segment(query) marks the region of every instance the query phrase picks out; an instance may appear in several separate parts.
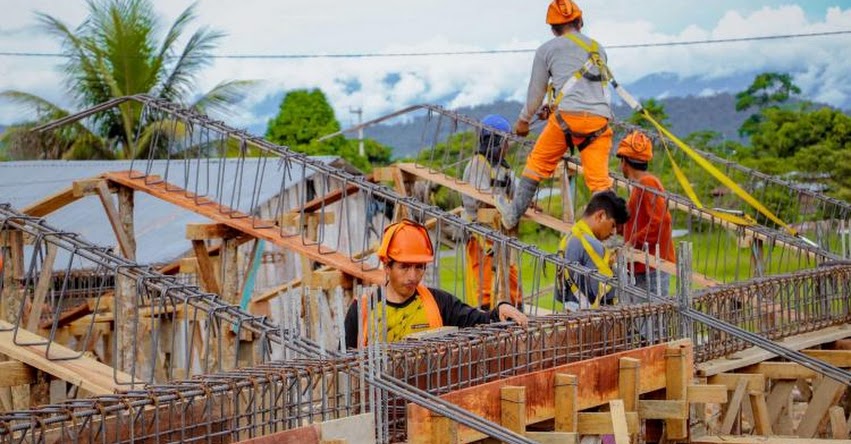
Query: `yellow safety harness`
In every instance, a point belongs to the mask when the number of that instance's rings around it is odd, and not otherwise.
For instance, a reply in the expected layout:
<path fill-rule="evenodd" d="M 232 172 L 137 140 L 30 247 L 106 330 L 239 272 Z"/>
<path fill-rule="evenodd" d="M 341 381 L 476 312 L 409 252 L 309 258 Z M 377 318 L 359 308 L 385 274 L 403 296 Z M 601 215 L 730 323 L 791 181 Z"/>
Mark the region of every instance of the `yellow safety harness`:
<path fill-rule="evenodd" d="M 556 111 L 565 94 L 576 85 L 580 78 L 584 78 L 588 80 L 601 82 L 601 87 L 605 90 L 612 78 L 610 71 L 600 55 L 598 42 L 592 39 L 590 45 L 573 33 L 568 33 L 563 36 L 570 40 L 588 53 L 588 57 L 583 65 L 568 78 L 556 95 L 553 85 L 549 84 L 548 88 L 549 106 L 551 111 Z M 590 74 L 590 70 L 595 67 L 599 70 L 600 75 L 594 75 Z"/>
<path fill-rule="evenodd" d="M 600 274 L 609 277 L 613 277 L 614 273 L 609 265 L 612 255 L 612 251 L 605 248 L 603 257 L 600 256 L 590 243 L 589 239 L 596 239 L 590 227 L 584 220 L 579 220 L 571 229 L 571 234 L 563 237 L 560 242 L 559 249 L 562 253 L 566 252 L 567 245 L 571 237 L 575 237 L 579 239 L 586 253 L 591 259 Z M 590 308 L 599 308 L 601 300 L 611 289 L 611 285 L 601 282 L 598 283 L 598 290 L 593 304 L 581 291 L 575 280 L 569 275 L 569 270 L 565 269 L 563 277 L 565 282 L 569 285 L 570 291 L 581 301 L 583 297 L 590 302 Z"/>

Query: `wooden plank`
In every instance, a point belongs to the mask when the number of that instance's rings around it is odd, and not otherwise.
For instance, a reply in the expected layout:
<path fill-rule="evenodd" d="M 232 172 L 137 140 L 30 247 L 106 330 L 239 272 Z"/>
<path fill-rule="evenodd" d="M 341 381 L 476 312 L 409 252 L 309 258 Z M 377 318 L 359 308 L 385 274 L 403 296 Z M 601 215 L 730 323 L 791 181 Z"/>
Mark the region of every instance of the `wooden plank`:
<path fill-rule="evenodd" d="M 797 435 L 803 438 L 813 438 L 826 415 L 828 411 L 829 407 L 833 406 L 845 391 L 846 387 L 845 385 L 830 378 L 823 378 L 817 385 L 814 390 L 812 399 L 807 408 L 798 426 Z"/>
<path fill-rule="evenodd" d="M 804 350 L 801 352 L 811 357 L 825 362 L 838 367 L 846 368 L 851 367 L 851 350 Z"/>
<path fill-rule="evenodd" d="M 33 217 L 44 217 L 60 209 L 65 206 L 82 198 L 82 196 L 75 196 L 72 185 L 53 194 L 28 205 L 20 210 L 22 213 Z"/>
<path fill-rule="evenodd" d="M 33 297 L 32 307 L 27 320 L 26 329 L 32 332 L 38 332 L 38 327 L 40 322 L 45 300 L 52 283 L 52 276 L 53 268 L 57 252 L 57 247 L 50 242 L 46 242 L 46 253 L 42 263 L 42 267 Z"/>
<path fill-rule="evenodd" d="M 81 198 L 90 195 L 94 195 L 98 194 L 98 187 L 106 181 L 102 178 L 96 177 L 92 178 L 74 180 L 71 187 L 73 195 L 78 198 Z M 116 190 L 108 188 L 109 194 Z"/>
<path fill-rule="evenodd" d="M 370 270 L 362 269 L 363 265 L 355 262 L 338 252 L 319 251 L 318 246 L 304 246 L 298 236 L 282 236 L 274 223 L 258 219 L 244 213 L 221 206 L 209 199 L 197 196 L 190 192 L 165 182 L 146 184 L 144 178 L 135 179 L 130 176 L 142 176 L 137 172 L 132 173 L 127 171 L 105 173 L 104 177 L 111 181 L 136 189 L 229 226 L 243 233 L 266 240 L 283 248 L 304 256 L 355 277 L 366 283 L 384 285 L 384 271 L 378 269 Z"/>
<path fill-rule="evenodd" d="M 354 444 L 372 444 L 376 442 L 375 429 L 375 422 L 373 413 L 363 413 L 365 414 L 354 415 L 319 423 L 320 433 L 320 439 L 325 442 L 337 439 L 345 439 Z"/>
<path fill-rule="evenodd" d="M 617 399 L 609 402 L 610 412 L 612 423 L 614 436 L 616 444 L 630 444 L 630 433 L 628 429 L 625 407 L 623 400 Z"/>
<path fill-rule="evenodd" d="M 689 385 L 687 388 L 687 399 L 688 403 L 725 403 L 728 401 L 727 392 L 727 387 L 724 385 L 718 385 L 700 384 L 698 385 Z"/>
<path fill-rule="evenodd" d="M 203 240 L 192 240 L 192 247 L 195 254 L 196 264 L 198 268 L 199 281 L 203 290 L 211 293 L 222 294 L 212 261 L 208 254 L 207 246 Z"/>
<path fill-rule="evenodd" d="M 711 376 L 719 373 L 728 372 L 763 362 L 775 357 L 775 354 L 756 347 L 752 347 L 736 353 L 729 358 L 722 358 L 709 361 L 696 365 L 697 376 Z M 851 337 L 851 327 L 846 324 L 831 327 L 785 338 L 779 342 L 786 348 L 793 350 L 801 350 L 835 341 L 844 338 Z"/>
<path fill-rule="evenodd" d="M 577 435 L 597 435 L 612 434 L 616 431 L 613 424 L 611 412 L 580 412 L 578 418 L 579 418 Z M 631 434 L 639 432 L 639 416 L 637 412 L 625 412 L 625 416 L 627 427 L 627 433 Z"/>
<path fill-rule="evenodd" d="M 790 381 L 782 380 L 774 383 L 770 393 L 766 401 L 768 412 L 769 421 L 772 425 L 777 422 L 784 408 L 788 405 L 792 392 L 796 385 L 795 381 Z"/>
<path fill-rule="evenodd" d="M 292 211 L 297 212 L 305 212 L 307 213 L 319 211 L 324 206 L 328 206 L 341 200 L 345 197 L 352 196 L 360 191 L 360 187 L 351 183 L 344 188 L 338 189 L 324 195 L 316 198 L 308 202 L 303 206 Z M 365 175 L 364 180 L 373 183 L 377 182 L 373 174 Z"/>
<path fill-rule="evenodd" d="M 765 376 L 761 374 L 721 373 L 708 378 L 708 384 L 723 385 L 727 387 L 727 390 L 734 391 L 738 385 L 739 381 L 744 380 L 747 384 L 746 390 L 750 392 L 763 392 L 765 388 Z"/>
<path fill-rule="evenodd" d="M 691 381 L 692 369 L 690 365 L 690 361 L 689 350 L 682 346 L 668 347 L 665 354 L 666 376 L 666 400 L 680 400 L 685 401 L 687 396 L 686 390 Z M 679 440 L 688 438 L 688 421 L 685 419 L 665 419 L 666 431 L 666 437 L 670 440 Z"/>
<path fill-rule="evenodd" d="M 103 206 L 120 248 L 124 257 L 135 262 L 135 250 L 132 245 L 129 234 L 125 231 L 120 217 L 107 185 L 106 181 L 98 181 L 96 187 L 97 194 Z"/>
<path fill-rule="evenodd" d="M 764 392 L 753 392 L 749 394 L 752 408 L 753 409 L 754 427 L 756 434 L 766 436 L 773 435 L 772 424 L 770 420 Z"/>
<path fill-rule="evenodd" d="M 395 165 L 402 171 L 406 173 L 440 185 L 474 198 L 491 206 L 495 206 L 495 200 L 494 196 L 478 190 L 470 184 L 424 167 L 409 163 L 400 163 Z M 524 217 L 541 225 L 551 228 L 564 234 L 571 234 L 572 224 L 530 208 L 524 213 Z M 676 264 L 669 261 L 661 260 L 651 257 L 649 265 L 676 276 Z M 632 248 L 624 248 L 620 250 L 631 261 L 643 263 L 648 260 L 643 252 Z M 718 285 L 718 282 L 702 274 L 695 272 L 691 275 L 694 282 L 700 286 L 707 287 Z"/>
<path fill-rule="evenodd" d="M 501 396 L 500 401 L 501 409 L 501 419 L 500 424 L 507 429 L 515 432 L 521 435 L 525 434 L 526 424 L 526 387 L 522 386 L 503 386 L 501 389 Z"/>
<path fill-rule="evenodd" d="M 578 380 L 576 376 L 572 375 L 558 373 L 555 374 L 554 391 L 554 419 L 556 432 L 566 432 L 573 433 L 577 432 L 578 414 L 577 406 L 578 404 L 577 395 L 577 390 Z"/>
<path fill-rule="evenodd" d="M 844 409 L 839 406 L 832 406 L 829 410 L 830 423 L 831 429 L 831 434 L 834 439 L 847 439 L 849 436 L 849 431 L 847 427 Z"/>
<path fill-rule="evenodd" d="M 619 376 L 618 380 L 619 386 L 619 396 L 622 401 L 625 411 L 638 411 L 639 387 L 639 381 L 640 361 L 636 359 L 627 357 L 619 359 Z"/>
<path fill-rule="evenodd" d="M 816 377 L 818 373 L 799 364 L 791 362 L 765 362 L 741 369 L 742 373 L 756 373 L 763 374 L 766 378 L 774 380 L 785 380 L 810 379 Z"/>
<path fill-rule="evenodd" d="M 187 240 L 201 240 L 224 239 L 236 238 L 240 233 L 227 225 L 219 223 L 191 223 L 186 225 L 185 236 Z"/>
<path fill-rule="evenodd" d="M 576 444 L 578 441 L 578 433 L 560 432 L 526 432 L 526 437 L 535 442 L 542 444 Z"/>
<path fill-rule="evenodd" d="M 11 358 L 22 362 L 78 386 L 82 389 L 95 394 L 110 394 L 120 389 L 129 388 L 118 384 L 113 380 L 113 368 L 85 356 L 66 360 L 56 360 L 63 358 L 70 358 L 79 354 L 59 344 L 51 343 L 50 354 L 52 360 L 46 359 L 46 345 L 29 345 L 23 346 L 15 345 L 13 341 L 14 331 L 12 331 L 13 325 L 1 320 L 0 322 L 0 343 L 0 351 Z M 45 343 L 46 339 L 22 329 L 17 330 L 17 341 L 25 343 Z M 130 382 L 130 376 L 118 371 L 117 378 L 122 382 Z"/>
<path fill-rule="evenodd" d="M 452 326 L 444 326 L 429 330 L 421 331 L 408 334 L 405 338 L 411 340 L 419 340 L 432 339 L 442 337 L 454 333 L 458 332 L 458 327 Z"/>
<path fill-rule="evenodd" d="M 12 387 L 22 385 L 28 385 L 36 382 L 36 370 L 32 367 L 19 361 L 6 361 L 4 362 L 0 362 L 0 387 Z"/>
<path fill-rule="evenodd" d="M 595 381 L 590 384 L 577 384 L 577 410 L 585 410 L 605 404 L 618 396 L 618 364 L 621 357 L 637 358 L 641 363 L 640 394 L 666 388 L 665 361 L 664 356 L 669 344 L 660 344 L 653 346 L 621 352 L 582 361 L 574 362 L 553 368 L 502 379 L 444 394 L 441 398 L 490 421 L 499 422 L 500 388 L 504 386 L 525 386 L 529 395 L 527 399 L 527 425 L 551 419 L 555 416 L 554 390 L 555 375 L 560 373 L 574 375 L 580 381 Z M 429 421 L 430 411 L 415 405 L 409 405 L 408 426 L 409 437 L 422 433 L 427 437 L 431 427 Z M 463 426 L 459 426 L 459 442 L 470 442 L 485 438 L 483 434 Z M 688 339 L 671 343 L 675 345 L 687 345 L 686 371 L 690 374 L 692 367 L 692 350 Z M 604 413 L 610 425 L 610 417 Z"/>
<path fill-rule="evenodd" d="M 672 419 L 688 419 L 688 402 L 680 400 L 641 400 L 638 403 L 638 413 L 640 418 L 645 419 L 661 419 L 665 420 Z"/>
<path fill-rule="evenodd" d="M 851 440 L 845 439 L 841 440 L 823 439 L 806 439 L 774 436 L 767 438 L 763 436 L 738 436 L 722 435 L 720 436 L 707 436 L 695 437 L 691 439 L 691 444 L 851 444 Z"/>
<path fill-rule="evenodd" d="M 737 384 L 730 401 L 727 405 L 723 418 L 720 430 L 722 434 L 729 434 L 731 431 L 741 409 L 742 402 L 747 391 L 748 383 L 747 379 L 740 379 Z"/>
<path fill-rule="evenodd" d="M 319 213 L 304 213 L 290 212 L 283 214 L 279 220 L 279 225 L 287 227 L 304 227 L 311 224 L 324 225 L 332 224 L 336 222 L 335 212 L 326 211 Z"/>

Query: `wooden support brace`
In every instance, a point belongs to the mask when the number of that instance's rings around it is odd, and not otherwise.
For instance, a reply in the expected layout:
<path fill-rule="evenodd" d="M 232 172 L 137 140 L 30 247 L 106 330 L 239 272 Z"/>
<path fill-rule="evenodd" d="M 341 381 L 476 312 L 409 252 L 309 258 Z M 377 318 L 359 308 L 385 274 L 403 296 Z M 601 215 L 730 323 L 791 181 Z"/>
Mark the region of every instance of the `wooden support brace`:
<path fill-rule="evenodd" d="M 721 434 L 729 434 L 731 431 L 735 422 L 738 417 L 744 397 L 747 392 L 748 380 L 743 378 L 739 380 L 735 388 L 732 396 L 724 414 L 720 431 Z"/>
<path fill-rule="evenodd" d="M 577 433 L 580 435 L 598 435 L 613 434 L 615 430 L 613 424 L 611 412 L 580 412 L 578 415 L 578 422 Z M 637 412 L 625 412 L 628 433 L 633 434 L 639 432 L 639 416 Z"/>
<path fill-rule="evenodd" d="M 774 382 L 773 386 L 766 401 L 768 411 L 769 423 L 773 425 L 776 423 L 784 409 L 790 400 L 792 392 L 796 385 L 796 381 L 779 380 Z M 787 416 L 791 412 L 786 412 Z"/>
<path fill-rule="evenodd" d="M 640 400 L 638 403 L 638 413 L 640 418 L 645 419 L 652 419 L 671 420 L 675 419 L 688 420 L 688 402 L 680 400 Z"/>
<path fill-rule="evenodd" d="M 37 333 L 46 297 L 52 283 L 52 273 L 55 260 L 57 253 L 57 248 L 53 243 L 45 242 L 47 251 L 45 256 L 37 285 L 33 297 L 32 308 L 26 323 L 26 329 L 32 332 Z"/>
<path fill-rule="evenodd" d="M 798 436 L 804 438 L 813 438 L 826 415 L 829 408 L 835 404 L 844 392 L 846 388 L 845 385 L 830 378 L 824 377 L 816 386 L 811 400 L 800 422 L 797 432 Z"/>
<path fill-rule="evenodd" d="M 522 386 L 504 386 L 501 390 L 501 425 L 510 430 L 522 435 L 525 434 L 526 424 L 526 387 Z"/>
<path fill-rule="evenodd" d="M 227 225 L 219 223 L 192 223 L 186 225 L 186 239 L 194 241 L 197 240 L 228 239 L 237 237 L 241 234 L 236 230 Z"/>
<path fill-rule="evenodd" d="M 829 410 L 830 424 L 832 437 L 835 439 L 847 439 L 849 436 L 849 432 L 846 421 L 844 409 L 839 406 L 832 406 Z"/>
<path fill-rule="evenodd" d="M 768 436 L 773 434 L 772 427 L 772 423 L 770 419 L 768 409 L 764 392 L 750 392 L 749 395 L 753 412 L 755 433 L 759 435 Z"/>
<path fill-rule="evenodd" d="M 765 383 L 765 375 L 760 374 L 721 373 L 708 378 L 708 384 L 723 385 L 727 387 L 727 390 L 733 391 L 738 385 L 740 381 L 744 380 L 746 383 L 746 389 L 750 392 L 760 392 L 764 391 Z"/>
<path fill-rule="evenodd" d="M 204 290 L 211 293 L 221 294 L 221 291 L 218 279 L 216 275 L 214 266 L 207 249 L 205 242 L 202 240 L 192 240 L 192 245 L 196 258 L 200 282 Z"/>
<path fill-rule="evenodd" d="M 555 431 L 575 433 L 577 430 L 578 419 L 577 400 L 577 390 L 578 380 L 575 375 L 561 374 L 555 374 L 554 388 L 555 392 L 554 402 L 555 404 Z"/>
<path fill-rule="evenodd" d="M 125 231 L 119 212 L 114 203 L 107 184 L 106 180 L 98 180 L 93 186 L 103 206 L 111 226 L 115 234 L 120 248 L 124 257 L 133 261 L 135 260 L 135 243 L 132 239 L 132 234 Z"/>
<path fill-rule="evenodd" d="M 623 400 L 617 399 L 609 402 L 610 413 L 612 422 L 614 436 L 616 444 L 630 444 L 630 432 L 628 428 L 625 408 Z"/>
<path fill-rule="evenodd" d="M 691 372 L 687 372 L 688 366 L 688 355 L 687 350 L 683 346 L 678 347 L 671 347 L 666 350 L 665 358 L 666 362 L 666 400 L 680 400 L 685 401 L 687 397 L 687 388 L 690 384 Z M 666 435 L 669 440 L 681 440 L 688 438 L 688 421 L 684 419 L 668 419 L 666 422 Z"/>
<path fill-rule="evenodd" d="M 689 385 L 687 389 L 687 401 L 690 403 L 716 403 L 714 404 L 726 403 L 728 400 L 727 386 L 721 385 L 697 384 L 699 385 Z"/>

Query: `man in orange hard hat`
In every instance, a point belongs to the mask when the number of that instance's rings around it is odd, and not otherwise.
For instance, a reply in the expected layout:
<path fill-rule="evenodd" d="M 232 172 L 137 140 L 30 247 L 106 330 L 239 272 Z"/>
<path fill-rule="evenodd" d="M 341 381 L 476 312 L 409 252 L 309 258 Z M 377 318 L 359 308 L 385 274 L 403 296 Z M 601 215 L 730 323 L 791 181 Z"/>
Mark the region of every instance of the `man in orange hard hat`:
<path fill-rule="evenodd" d="M 553 0 L 548 7 L 546 19 L 555 37 L 539 47 L 535 55 L 525 104 L 515 124 L 515 133 L 521 136 L 528 135 L 530 122 L 536 114 L 547 122 L 527 160 L 512 202 L 504 197 L 497 197 L 496 204 L 502 216 L 503 225 L 510 229 L 517 225 L 520 217 L 531 204 L 540 181 L 552 176 L 558 163 L 570 147 L 571 154 L 578 149 L 587 187 L 594 193 L 610 189 L 613 183 L 608 170 L 608 162 L 612 141 L 612 131 L 607 124 L 612 117 L 610 93 L 608 87 L 611 76 L 605 64 L 607 59 L 604 49 L 595 41 L 580 32 L 583 25 L 582 11 L 572 0 Z M 550 101 L 542 108 L 543 100 L 549 95 Z"/>
<path fill-rule="evenodd" d="M 513 320 L 522 325 L 527 325 L 528 318 L 508 302 L 502 302 L 494 309 L 487 312 L 468 306 L 449 293 L 441 290 L 424 286 L 422 282 L 427 266 L 434 258 L 434 251 L 426 227 L 410 220 L 404 220 L 386 227 L 377 255 L 382 262 L 386 277 L 386 283 L 379 291 L 378 298 L 386 301 L 386 308 L 377 303 L 371 308 L 367 297 L 355 298 L 345 318 L 346 344 L 349 349 L 367 345 L 371 341 L 400 341 L 410 334 L 446 326 L 466 327 L 498 321 Z"/>
<path fill-rule="evenodd" d="M 621 162 L 621 169 L 625 177 L 639 184 L 632 187 L 628 204 L 630 218 L 623 227 L 623 233 L 626 244 L 648 253 L 649 257 L 655 257 L 672 262 L 676 261 L 674 246 L 672 240 L 672 219 L 665 198 L 652 190 L 665 191 L 660 179 L 648 172 L 649 163 L 653 157 L 652 140 L 641 131 L 633 131 L 621 140 L 618 146 L 617 155 Z M 634 274 L 636 286 L 643 288 L 653 294 L 664 296 L 669 294 L 670 275 L 640 262 L 634 262 L 630 268 Z"/>

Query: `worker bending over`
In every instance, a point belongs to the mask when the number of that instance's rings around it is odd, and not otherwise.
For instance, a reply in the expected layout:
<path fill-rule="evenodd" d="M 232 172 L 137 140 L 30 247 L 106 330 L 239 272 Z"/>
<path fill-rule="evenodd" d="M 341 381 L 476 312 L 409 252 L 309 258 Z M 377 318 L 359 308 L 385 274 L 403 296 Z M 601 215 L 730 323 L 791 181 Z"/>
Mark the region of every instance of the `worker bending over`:
<path fill-rule="evenodd" d="M 534 198 L 539 182 L 552 176 L 558 163 L 570 147 L 571 152 L 578 149 L 587 187 L 592 193 L 611 189 L 613 181 L 609 176 L 608 160 L 612 142 L 612 131 L 608 124 L 612 117 L 610 93 L 608 87 L 610 76 L 605 64 L 607 59 L 604 49 L 595 41 L 580 32 L 583 25 L 582 12 L 572 0 L 553 0 L 548 7 L 546 19 L 555 37 L 539 47 L 535 54 L 525 105 L 515 125 L 515 133 L 525 137 L 529 132 L 529 123 L 536 114 L 547 122 L 527 160 L 521 179 L 511 201 L 503 197 L 497 197 L 496 205 L 502 216 L 503 225 L 510 229 L 515 226 Z M 549 87 L 551 100 L 542 108 Z"/>
<path fill-rule="evenodd" d="M 387 283 L 379 290 L 378 299 L 385 298 L 386 310 L 378 304 L 372 311 L 368 307 L 368 298 L 354 299 L 345 318 L 346 346 L 352 348 L 367 345 L 369 336 L 384 338 L 384 327 L 388 343 L 401 340 L 410 334 L 446 326 L 466 327 L 498 321 L 513 320 L 524 326 L 528 323 L 527 317 L 508 302 L 500 302 L 495 309 L 487 312 L 468 306 L 452 295 L 439 289 L 428 288 L 421 284 L 427 265 L 434 260 L 434 252 L 426 227 L 407 219 L 386 227 L 377 255 L 382 263 Z M 376 335 L 368 330 L 381 325 L 380 333 Z"/>
<path fill-rule="evenodd" d="M 506 158 L 508 143 L 506 139 L 488 128 L 492 128 L 505 132 L 511 132 L 510 123 L 504 116 L 492 114 L 485 117 L 482 122 L 486 127 L 481 131 L 476 152 L 466 166 L 461 179 L 472 185 L 479 191 L 486 194 L 501 195 L 510 195 L 514 177 Z M 473 233 L 466 242 L 465 284 L 467 303 L 481 308 L 485 310 L 490 309 L 493 295 L 497 294 L 498 282 L 494 275 L 497 265 L 494 259 L 494 242 Z M 518 282 L 518 273 L 516 264 L 509 260 L 508 275 L 508 285 L 511 304 L 517 307 L 522 307 L 522 299 Z M 465 220 L 476 222 L 478 217 L 478 209 L 486 205 L 480 201 L 465 194 L 462 198 L 464 211 L 462 215 Z"/>
<path fill-rule="evenodd" d="M 570 235 L 563 238 L 560 249 L 567 262 L 573 262 L 608 277 L 613 277 L 612 265 L 615 259 L 612 251 L 604 247 L 602 242 L 615 234 L 618 225 L 624 224 L 629 217 L 625 200 L 611 191 L 604 191 L 593 195 L 585 209 L 582 218 L 573 225 Z M 597 308 L 601 305 L 614 305 L 614 288 L 599 280 L 588 276 L 566 270 L 557 281 L 555 299 L 563 303 L 568 311 L 589 308 Z"/>
<path fill-rule="evenodd" d="M 623 228 L 623 235 L 626 244 L 647 253 L 652 258 L 657 256 L 661 259 L 671 262 L 677 262 L 672 237 L 672 218 L 664 197 L 641 188 L 633 187 L 629 198 L 628 207 L 630 217 Z M 617 154 L 621 161 L 621 169 L 625 177 L 649 189 L 665 191 L 660 179 L 647 171 L 653 156 L 652 140 L 640 131 L 632 131 L 619 143 Z M 634 262 L 629 269 L 633 270 L 636 286 L 643 288 L 654 294 L 665 296 L 669 294 L 670 275 L 640 262 Z"/>

